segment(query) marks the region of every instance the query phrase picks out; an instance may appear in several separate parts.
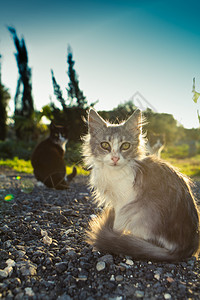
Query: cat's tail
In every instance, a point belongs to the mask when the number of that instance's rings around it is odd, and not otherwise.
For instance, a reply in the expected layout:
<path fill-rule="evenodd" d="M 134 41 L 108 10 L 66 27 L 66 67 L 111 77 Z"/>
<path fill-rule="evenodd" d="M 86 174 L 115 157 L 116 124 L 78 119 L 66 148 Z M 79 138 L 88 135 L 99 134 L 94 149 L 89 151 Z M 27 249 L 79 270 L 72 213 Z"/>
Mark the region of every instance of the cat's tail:
<path fill-rule="evenodd" d="M 115 216 L 114 209 L 110 209 L 105 211 L 102 216 L 94 218 L 90 223 L 90 227 L 87 233 L 87 242 L 93 246 L 100 251 L 111 253 L 119 255 L 120 254 L 130 256 L 136 259 L 148 260 L 159 261 L 166 261 L 170 262 L 179 260 L 181 257 L 176 253 L 170 253 L 170 251 L 164 248 L 158 246 L 141 238 L 135 237 L 129 234 L 124 234 L 120 232 L 113 229 L 114 220 Z"/>
<path fill-rule="evenodd" d="M 68 182 L 72 181 L 72 179 L 76 176 L 77 172 L 77 171 L 76 167 L 73 167 L 73 170 L 71 174 L 67 175 L 67 180 Z"/>

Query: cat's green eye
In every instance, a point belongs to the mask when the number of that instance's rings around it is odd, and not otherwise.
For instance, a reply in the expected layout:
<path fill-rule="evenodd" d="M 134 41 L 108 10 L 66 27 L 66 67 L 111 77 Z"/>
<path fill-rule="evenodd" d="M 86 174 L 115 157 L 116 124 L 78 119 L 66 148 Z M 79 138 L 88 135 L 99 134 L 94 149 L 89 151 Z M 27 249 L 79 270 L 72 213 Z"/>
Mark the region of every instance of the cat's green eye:
<path fill-rule="evenodd" d="M 123 151 L 125 151 L 129 149 L 130 147 L 130 143 L 126 142 L 122 144 L 120 149 Z"/>
<path fill-rule="evenodd" d="M 106 150 L 110 151 L 111 147 L 110 149 L 110 144 L 107 142 L 103 142 L 102 141 L 101 146 L 104 150 Z"/>

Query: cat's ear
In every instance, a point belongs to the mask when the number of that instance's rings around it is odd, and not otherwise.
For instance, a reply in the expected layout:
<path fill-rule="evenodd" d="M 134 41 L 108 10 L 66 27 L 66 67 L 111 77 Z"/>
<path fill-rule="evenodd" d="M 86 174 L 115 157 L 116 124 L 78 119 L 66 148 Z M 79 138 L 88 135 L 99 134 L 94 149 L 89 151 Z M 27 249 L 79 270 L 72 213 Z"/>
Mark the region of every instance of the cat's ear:
<path fill-rule="evenodd" d="M 88 120 L 89 132 L 92 133 L 96 132 L 96 131 L 105 126 L 106 126 L 106 123 L 103 119 L 95 110 L 91 108 L 88 115 Z"/>
<path fill-rule="evenodd" d="M 129 117 L 125 123 L 126 128 L 129 130 L 135 130 L 133 131 L 137 130 L 139 134 L 140 132 L 141 134 L 142 128 L 142 114 L 141 110 L 137 109 L 136 109 L 133 114 Z"/>

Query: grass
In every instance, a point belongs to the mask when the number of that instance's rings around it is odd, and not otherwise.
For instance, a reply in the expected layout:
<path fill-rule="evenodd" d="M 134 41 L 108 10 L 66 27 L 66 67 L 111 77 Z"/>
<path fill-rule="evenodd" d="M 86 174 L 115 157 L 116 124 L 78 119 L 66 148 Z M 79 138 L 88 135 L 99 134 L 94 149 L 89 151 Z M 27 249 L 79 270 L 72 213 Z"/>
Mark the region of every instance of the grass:
<path fill-rule="evenodd" d="M 29 173 L 33 173 L 33 169 L 30 160 L 28 161 L 21 159 L 17 158 L 19 157 L 14 157 L 14 159 L 4 159 L 6 160 L 1 159 L 0 162 L 0 166 L 3 166 L 8 167 L 18 172 Z"/>
<path fill-rule="evenodd" d="M 19 159 L 18 157 L 14 157 L 14 159 L 4 159 L 6 160 L 1 159 L 0 162 L 0 166 L 3 166 L 8 167 L 18 172 L 26 173 L 31 174 L 33 173 L 33 169 L 30 160 L 26 161 L 27 160 Z M 81 166 L 76 166 L 78 175 L 88 175 L 89 173 L 89 172 L 84 170 Z M 73 166 L 67 166 L 66 169 L 66 173 L 68 174 L 72 172 L 73 168 Z"/>
<path fill-rule="evenodd" d="M 164 159 L 176 167 L 184 174 L 192 178 L 199 179 L 200 179 L 200 154 L 197 155 L 192 157 L 184 157 L 182 152 L 181 156 L 180 154 L 173 157 L 173 154 L 171 150 L 170 151 L 166 151 L 162 154 L 162 158 Z M 31 174 L 33 173 L 33 169 L 30 160 L 26 161 L 27 160 L 19 159 L 18 157 L 14 157 L 14 159 L 4 159 L 6 160 L 1 159 L 0 162 L 0 166 L 5 166 L 13 169 L 18 172 L 28 173 Z M 76 166 L 78 175 L 88 175 L 89 173 L 90 172 L 84 170 L 81 166 Z M 67 174 L 71 173 L 73 168 L 73 166 L 67 166 L 66 169 Z"/>
<path fill-rule="evenodd" d="M 199 179 L 200 179 L 200 155 L 196 155 L 196 156 L 189 158 L 190 157 L 184 158 L 164 158 L 175 167 L 179 169 L 179 171 L 188 176 L 192 178 Z"/>
<path fill-rule="evenodd" d="M 196 180 L 200 180 L 200 143 L 197 143 L 196 148 L 196 155 L 190 157 L 190 153 L 189 144 L 183 144 L 174 146 L 170 146 L 165 148 L 161 155 L 162 158 L 170 163 L 175 167 L 182 173 Z"/>

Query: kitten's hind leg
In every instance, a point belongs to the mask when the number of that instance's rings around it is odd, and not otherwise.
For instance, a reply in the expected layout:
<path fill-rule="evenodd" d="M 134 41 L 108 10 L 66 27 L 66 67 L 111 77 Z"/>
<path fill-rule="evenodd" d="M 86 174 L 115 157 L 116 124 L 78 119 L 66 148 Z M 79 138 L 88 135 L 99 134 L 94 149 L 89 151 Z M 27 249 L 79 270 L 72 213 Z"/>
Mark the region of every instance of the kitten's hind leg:
<path fill-rule="evenodd" d="M 67 175 L 67 180 L 68 182 L 72 181 L 72 179 L 76 176 L 77 172 L 77 171 L 76 167 L 73 167 L 73 170 L 71 174 Z"/>

